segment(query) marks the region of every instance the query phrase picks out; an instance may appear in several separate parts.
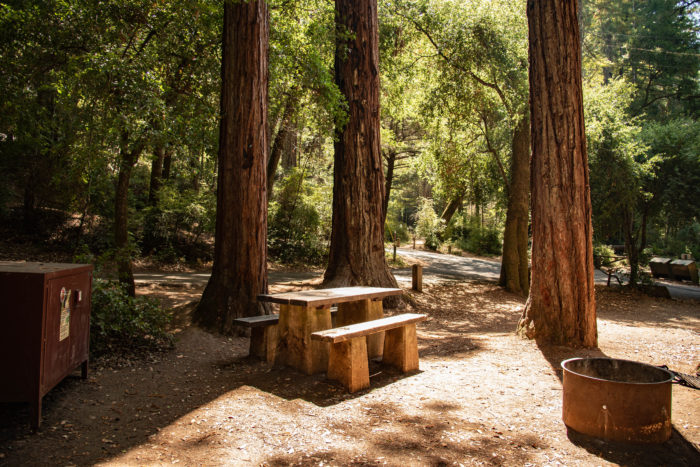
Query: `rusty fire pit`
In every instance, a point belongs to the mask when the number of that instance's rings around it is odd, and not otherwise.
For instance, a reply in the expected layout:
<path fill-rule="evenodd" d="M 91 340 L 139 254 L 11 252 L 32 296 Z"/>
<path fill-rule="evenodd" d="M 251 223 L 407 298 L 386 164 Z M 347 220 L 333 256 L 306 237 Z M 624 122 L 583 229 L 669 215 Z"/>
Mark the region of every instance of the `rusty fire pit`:
<path fill-rule="evenodd" d="M 662 443 L 669 439 L 671 432 L 671 399 L 673 374 L 663 369 L 633 361 L 605 358 L 573 358 L 562 362 L 563 372 L 563 420 L 566 426 L 580 433 L 613 441 L 649 443 Z"/>

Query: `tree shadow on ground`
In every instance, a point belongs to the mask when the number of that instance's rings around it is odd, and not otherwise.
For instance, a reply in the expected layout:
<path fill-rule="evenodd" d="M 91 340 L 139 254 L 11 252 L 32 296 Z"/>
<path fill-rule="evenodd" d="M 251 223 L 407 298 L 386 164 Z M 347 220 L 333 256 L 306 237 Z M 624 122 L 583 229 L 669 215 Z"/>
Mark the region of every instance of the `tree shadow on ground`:
<path fill-rule="evenodd" d="M 222 370 L 226 371 L 232 364 L 236 367 L 247 366 L 252 370 L 247 371 L 248 377 L 241 383 L 286 400 L 302 400 L 320 407 L 328 407 L 342 402 L 360 397 L 371 391 L 387 386 L 399 380 L 418 375 L 422 371 L 416 371 L 404 373 L 390 366 L 374 360 L 369 361 L 370 384 L 368 388 L 352 393 L 348 393 L 346 388 L 336 381 L 326 379 L 325 373 L 313 375 L 306 375 L 294 369 L 286 367 L 272 367 L 253 358 L 246 358 L 220 363 Z"/>
<path fill-rule="evenodd" d="M 650 297 L 639 291 L 627 289 L 608 289 L 604 287 L 596 287 L 596 294 L 599 304 L 598 317 L 604 320 L 624 325 L 656 327 L 660 326 L 676 329 L 687 329 L 693 326 L 693 322 L 700 323 L 700 302 L 692 300 L 679 300 L 664 298 Z M 644 306 L 629 307 L 629 301 L 636 301 Z"/>
<path fill-rule="evenodd" d="M 664 443 L 656 444 L 639 444 L 623 443 L 607 441 L 582 434 L 571 429 L 567 429 L 567 436 L 572 443 L 584 449 L 590 453 L 608 461 L 619 465 L 650 466 L 685 466 L 700 465 L 700 453 L 696 447 L 682 436 L 674 427 L 670 439 Z"/>
<path fill-rule="evenodd" d="M 674 427 L 670 439 L 664 443 L 656 444 L 646 444 L 613 442 L 579 433 L 572 429 L 567 427 L 567 436 L 573 444 L 584 449 L 590 453 L 615 464 L 624 465 L 647 466 L 681 466 L 700 465 L 700 453 L 694 445 L 686 439 Z M 575 349 L 559 346 L 548 346 L 538 344 L 539 349 L 561 382 L 563 382 L 563 370 L 560 363 L 571 358 L 609 358 L 606 354 L 599 349 Z"/>
<path fill-rule="evenodd" d="M 56 464 L 91 465 L 114 457 L 129 449 L 146 443 L 161 430 L 187 414 L 242 386 L 249 376 L 244 372 L 235 379 L 208 364 L 203 368 L 202 361 L 190 354 L 176 355 L 169 353 L 159 359 L 140 361 L 117 368 L 102 368 L 98 377 L 92 372 L 86 382 L 73 375 L 63 380 L 43 398 L 42 425 L 35 434 L 29 428 L 29 406 L 25 403 L 0 404 L 0 465 L 39 465 Z M 244 347 L 243 338 L 235 347 L 240 356 Z M 105 386 L 116 390 L 105 391 Z M 259 370 L 250 369 L 251 373 Z"/>
<path fill-rule="evenodd" d="M 355 427 L 342 426 L 347 435 L 368 445 L 367 451 L 381 454 L 371 457 L 363 452 L 344 451 L 340 449 L 322 449 L 309 453 L 276 456 L 265 460 L 271 466 L 306 465 L 345 459 L 345 465 L 379 465 L 385 460 L 395 464 L 445 466 L 467 461 L 472 464 L 507 465 L 524 465 L 533 459 L 534 449 L 547 448 L 535 435 L 514 435 L 506 430 L 500 431 L 480 421 L 467 421 L 455 413 L 463 407 L 441 402 L 433 402 L 425 405 L 419 414 L 404 412 L 396 403 L 372 403 L 365 407 L 368 419 L 367 426 Z"/>

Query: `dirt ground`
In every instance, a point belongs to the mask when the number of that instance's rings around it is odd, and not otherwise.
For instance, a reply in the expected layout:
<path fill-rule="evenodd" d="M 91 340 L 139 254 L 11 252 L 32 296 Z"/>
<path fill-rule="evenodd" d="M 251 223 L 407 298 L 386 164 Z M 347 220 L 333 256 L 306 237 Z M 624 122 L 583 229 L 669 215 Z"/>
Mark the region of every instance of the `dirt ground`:
<path fill-rule="evenodd" d="M 113 357 L 93 362 L 87 382 L 72 375 L 44 398 L 42 428 L 33 435 L 29 430 L 27 404 L 0 404 L 0 465 L 362 465 L 420 466 L 425 465 L 593 465 L 700 465 L 700 392 L 674 384 L 672 416 L 674 429 L 671 439 L 662 445 L 648 446 L 615 444 L 588 439 L 567 431 L 561 419 L 562 389 L 559 361 L 574 356 L 604 356 L 635 360 L 693 374 L 700 360 L 700 303 L 654 298 L 603 287 L 598 289 L 600 350 L 582 351 L 559 348 L 542 348 L 513 334 L 524 301 L 490 284 L 469 282 L 427 286 L 422 293 L 410 293 L 415 303 L 411 311 L 427 313 L 430 319 L 419 324 L 420 371 L 406 376 L 374 362 L 370 367 L 371 388 L 351 395 L 322 375 L 306 376 L 290 369 L 274 368 L 247 357 L 248 339 L 212 335 L 188 325 L 188 314 L 202 289 L 163 287 L 140 288 L 139 292 L 160 297 L 175 310 L 176 347 L 173 351 L 136 360 Z M 276 291 L 310 285 L 306 283 L 278 286 Z"/>

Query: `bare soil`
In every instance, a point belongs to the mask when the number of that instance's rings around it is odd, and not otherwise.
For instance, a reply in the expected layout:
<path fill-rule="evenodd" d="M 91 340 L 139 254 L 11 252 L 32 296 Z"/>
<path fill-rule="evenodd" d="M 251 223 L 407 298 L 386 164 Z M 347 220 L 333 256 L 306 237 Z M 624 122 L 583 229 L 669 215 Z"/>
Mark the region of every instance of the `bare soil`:
<path fill-rule="evenodd" d="M 573 356 L 604 356 L 635 360 L 693 374 L 700 361 L 700 303 L 666 300 L 603 287 L 597 289 L 599 316 L 599 351 L 540 347 L 513 334 L 524 301 L 490 283 L 454 283 L 425 286 L 423 293 L 411 293 L 414 311 L 428 313 L 429 319 L 419 325 L 420 371 L 405 376 L 376 362 L 370 366 L 371 388 L 351 395 L 322 375 L 306 376 L 290 369 L 272 367 L 248 357 L 248 338 L 215 336 L 189 325 L 189 314 L 202 289 L 167 287 L 141 288 L 138 292 L 159 297 L 174 310 L 175 350 L 136 359 L 111 356 L 92 363 L 89 379 L 70 376 L 44 398 L 43 425 L 37 433 L 30 433 L 26 404 L 0 404 L 0 465 L 393 465 L 397 466 L 448 465 L 700 465 L 700 391 L 673 385 L 673 435 L 667 443 L 651 446 L 608 443 L 568 433 L 561 419 L 562 391 L 560 361 Z M 309 282 L 278 286 L 277 290 L 311 286 Z"/>

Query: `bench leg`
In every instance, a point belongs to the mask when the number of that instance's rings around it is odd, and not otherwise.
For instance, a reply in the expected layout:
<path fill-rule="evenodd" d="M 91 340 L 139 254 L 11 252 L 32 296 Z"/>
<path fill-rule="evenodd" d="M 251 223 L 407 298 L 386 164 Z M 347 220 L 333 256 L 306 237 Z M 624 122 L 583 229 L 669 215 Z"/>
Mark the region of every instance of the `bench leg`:
<path fill-rule="evenodd" d="M 358 337 L 349 340 L 331 345 L 327 375 L 328 379 L 336 380 L 342 383 L 350 393 L 369 387 L 369 373 L 366 341 L 365 337 Z"/>
<path fill-rule="evenodd" d="M 346 302 L 338 304 L 338 310 L 335 327 L 339 327 L 382 318 L 384 317 L 382 300 L 360 300 L 362 301 Z M 381 357 L 384 343 L 384 331 L 366 336 L 368 357 L 371 358 Z"/>
<path fill-rule="evenodd" d="M 250 348 L 249 352 L 250 356 L 252 356 L 264 359 L 265 357 L 265 327 L 255 327 L 251 329 L 250 344 Z"/>
<path fill-rule="evenodd" d="M 383 361 L 388 364 L 394 366 L 403 372 L 415 371 L 419 369 L 416 329 L 416 324 L 412 323 L 398 328 L 386 331 L 386 335 L 384 343 L 384 350 Z"/>
<path fill-rule="evenodd" d="M 265 360 L 269 363 L 273 363 L 276 355 L 276 351 L 278 336 L 278 325 L 269 325 L 267 326 L 251 328 L 250 349 L 250 355 Z"/>

